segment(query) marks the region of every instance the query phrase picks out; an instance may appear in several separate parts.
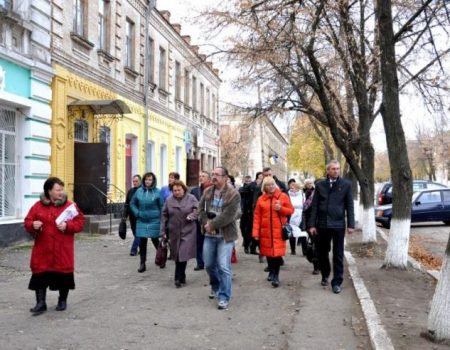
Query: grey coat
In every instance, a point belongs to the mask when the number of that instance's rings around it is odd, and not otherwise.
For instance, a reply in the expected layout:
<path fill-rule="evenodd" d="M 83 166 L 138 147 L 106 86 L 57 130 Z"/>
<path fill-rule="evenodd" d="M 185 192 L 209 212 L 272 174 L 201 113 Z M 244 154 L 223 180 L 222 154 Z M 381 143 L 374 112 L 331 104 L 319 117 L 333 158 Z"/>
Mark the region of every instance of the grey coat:
<path fill-rule="evenodd" d="M 196 220 L 187 220 L 187 216 L 193 212 L 193 210 L 198 208 L 198 200 L 192 195 L 187 193 L 180 199 L 178 199 L 171 195 L 166 201 L 163 208 L 161 218 L 161 235 L 164 235 L 166 226 L 167 226 L 169 236 L 171 255 L 174 261 L 178 261 L 183 262 L 196 257 L 196 235 L 197 229 Z"/>

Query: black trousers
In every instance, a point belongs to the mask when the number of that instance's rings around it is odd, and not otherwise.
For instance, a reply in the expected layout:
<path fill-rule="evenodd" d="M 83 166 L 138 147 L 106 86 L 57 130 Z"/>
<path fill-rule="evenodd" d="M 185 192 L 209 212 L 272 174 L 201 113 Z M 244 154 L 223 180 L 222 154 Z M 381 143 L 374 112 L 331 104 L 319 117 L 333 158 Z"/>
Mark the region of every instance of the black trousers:
<path fill-rule="evenodd" d="M 203 248 L 204 236 L 201 232 L 200 224 L 197 221 L 197 226 L 196 239 L 197 237 L 196 246 L 197 250 L 196 251 L 196 256 L 197 266 L 200 267 L 204 267 L 203 252 Z"/>
<path fill-rule="evenodd" d="M 278 276 L 279 275 L 280 267 L 282 264 L 282 257 L 267 257 L 267 261 L 269 269 L 269 271 Z"/>
<path fill-rule="evenodd" d="M 145 262 L 146 261 L 147 253 L 147 246 L 148 238 L 142 238 L 141 236 L 140 240 L 140 244 L 139 246 L 140 250 L 140 254 L 141 262 Z M 159 243 L 159 239 L 157 238 L 151 238 L 151 240 L 156 250 L 158 247 Z"/>
<path fill-rule="evenodd" d="M 185 274 L 187 263 L 187 261 L 181 262 L 179 262 L 178 259 L 175 263 L 175 280 L 177 280 L 181 282 L 185 282 L 186 278 L 186 274 Z"/>
<path fill-rule="evenodd" d="M 334 275 L 331 284 L 332 286 L 337 285 L 341 285 L 343 281 L 344 246 L 345 228 L 334 229 L 332 228 L 318 228 L 318 234 L 316 238 L 318 261 L 319 259 L 319 266 L 322 274 L 322 278 L 328 278 L 331 272 L 331 268 L 329 258 L 329 253 L 331 249 L 331 242 L 333 242 L 333 271 Z"/>
<path fill-rule="evenodd" d="M 252 242 L 252 215 L 248 213 L 244 215 L 243 215 L 240 220 L 240 228 L 243 239 L 243 247 L 246 249 L 250 249 L 250 246 Z"/>

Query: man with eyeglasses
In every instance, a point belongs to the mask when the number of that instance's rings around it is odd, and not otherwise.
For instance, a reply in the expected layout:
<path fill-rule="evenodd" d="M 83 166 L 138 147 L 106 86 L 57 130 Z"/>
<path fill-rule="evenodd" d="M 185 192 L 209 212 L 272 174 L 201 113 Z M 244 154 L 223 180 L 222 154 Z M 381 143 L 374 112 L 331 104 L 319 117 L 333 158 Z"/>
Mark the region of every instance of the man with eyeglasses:
<path fill-rule="evenodd" d="M 240 196 L 237 190 L 227 183 L 228 179 L 228 170 L 224 167 L 215 167 L 212 173 L 212 181 L 213 185 L 205 190 L 199 204 L 199 215 L 204 235 L 203 256 L 205 267 L 210 279 L 211 291 L 209 297 L 211 299 L 218 298 L 218 309 L 227 309 L 231 298 L 232 282 L 231 257 L 234 245 L 234 241 L 238 239 L 238 235 L 237 220 L 240 215 Z"/>

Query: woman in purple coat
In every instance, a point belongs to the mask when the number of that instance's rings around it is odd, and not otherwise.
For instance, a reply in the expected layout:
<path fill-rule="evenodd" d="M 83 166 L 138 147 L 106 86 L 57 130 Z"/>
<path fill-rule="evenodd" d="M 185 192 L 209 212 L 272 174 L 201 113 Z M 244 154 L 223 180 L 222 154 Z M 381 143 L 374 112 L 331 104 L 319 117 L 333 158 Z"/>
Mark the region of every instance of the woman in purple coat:
<path fill-rule="evenodd" d="M 194 195 L 189 194 L 186 186 L 181 180 L 175 180 L 172 185 L 172 191 L 173 195 L 167 199 L 162 210 L 161 223 L 161 236 L 166 240 L 166 229 L 170 233 L 169 237 L 170 243 L 170 250 L 172 258 L 175 262 L 175 285 L 177 288 L 186 283 L 186 275 L 185 273 L 188 260 L 196 257 L 196 235 L 197 227 L 196 222 L 197 216 L 198 202 Z"/>

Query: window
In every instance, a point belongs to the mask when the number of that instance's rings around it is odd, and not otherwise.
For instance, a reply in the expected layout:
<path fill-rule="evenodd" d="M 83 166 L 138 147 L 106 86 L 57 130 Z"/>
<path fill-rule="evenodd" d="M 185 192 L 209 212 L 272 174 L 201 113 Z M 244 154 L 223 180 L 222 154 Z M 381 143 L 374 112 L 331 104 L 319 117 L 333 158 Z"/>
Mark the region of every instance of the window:
<path fill-rule="evenodd" d="M 190 81 L 189 76 L 189 71 L 186 69 L 185 68 L 184 75 L 184 102 L 186 106 L 189 106 L 189 97 L 190 99 L 189 92 L 190 88 L 189 90 L 190 84 L 189 86 Z"/>
<path fill-rule="evenodd" d="M 20 52 L 22 51 L 22 44 L 23 30 L 20 30 L 16 28 L 17 29 L 13 29 L 11 33 L 12 35 L 11 40 L 12 38 L 12 46 L 15 51 Z"/>
<path fill-rule="evenodd" d="M 160 174 L 161 184 L 163 185 L 167 185 L 168 178 L 167 169 L 167 148 L 164 144 L 160 146 Z"/>
<path fill-rule="evenodd" d="M 154 83 L 155 81 L 154 76 L 154 72 L 155 66 L 154 68 L 155 57 L 154 40 L 151 38 L 149 38 L 149 43 L 148 41 L 149 49 L 149 74 L 149 81 L 150 83 Z"/>
<path fill-rule="evenodd" d="M 197 111 L 197 80 L 195 76 L 193 76 L 192 79 L 192 106 L 195 111 Z"/>
<path fill-rule="evenodd" d="M 77 142 L 88 142 L 88 130 L 89 132 L 88 122 L 84 120 L 76 120 L 74 126 L 74 140 Z"/>
<path fill-rule="evenodd" d="M 99 11 L 98 34 L 98 48 L 108 52 L 109 30 L 109 0 L 99 0 Z"/>
<path fill-rule="evenodd" d="M 85 17 L 85 0 L 74 0 L 73 3 L 74 7 L 73 22 L 73 31 L 79 35 L 83 37 L 85 37 L 85 31 L 84 27 Z"/>
<path fill-rule="evenodd" d="M 215 94 L 212 94 L 212 114 L 211 119 L 215 121 L 216 121 L 216 99 Z"/>
<path fill-rule="evenodd" d="M 446 203 L 450 203 L 450 191 L 442 191 L 443 197 L 444 202 Z"/>
<path fill-rule="evenodd" d="M 210 90 L 208 89 L 206 89 L 206 116 L 209 117 L 210 117 Z"/>
<path fill-rule="evenodd" d="M 155 144 L 153 141 L 149 141 L 147 145 L 147 169 L 149 169 L 152 171 L 154 171 L 155 167 Z"/>
<path fill-rule="evenodd" d="M 101 126 L 99 132 L 99 142 L 101 143 L 105 143 L 108 145 L 107 148 L 107 181 L 108 185 L 110 183 L 111 175 L 111 131 L 109 127 Z"/>
<path fill-rule="evenodd" d="M 200 83 L 200 114 L 203 115 L 204 115 L 204 100 L 205 96 L 204 87 L 203 83 Z"/>
<path fill-rule="evenodd" d="M 166 51 L 164 48 L 160 47 L 159 49 L 160 53 L 159 66 L 159 88 L 163 90 L 166 90 Z"/>
<path fill-rule="evenodd" d="M 134 66 L 134 24 L 131 20 L 127 18 L 126 23 L 126 27 L 125 48 L 125 66 L 131 68 L 135 67 Z"/>
<path fill-rule="evenodd" d="M 12 0 L 0 0 L 0 7 L 2 7 L 7 10 L 12 10 Z"/>
<path fill-rule="evenodd" d="M 181 67 L 180 62 L 176 61 L 175 62 L 175 98 L 176 100 L 180 100 L 181 98 Z"/>
<path fill-rule="evenodd" d="M 182 169 L 182 147 L 177 146 L 176 148 L 175 157 L 175 164 L 176 172 L 180 173 L 181 175 Z"/>
<path fill-rule="evenodd" d="M 5 217 L 14 216 L 15 212 L 15 194 L 16 172 L 17 164 L 15 163 L 16 155 L 16 112 L 12 110 L 2 109 L 0 107 L 0 217 Z"/>
<path fill-rule="evenodd" d="M 441 198 L 440 191 L 431 191 L 433 192 L 428 192 L 422 193 L 422 194 L 418 199 L 418 201 L 422 204 L 440 203 L 441 202 Z"/>

